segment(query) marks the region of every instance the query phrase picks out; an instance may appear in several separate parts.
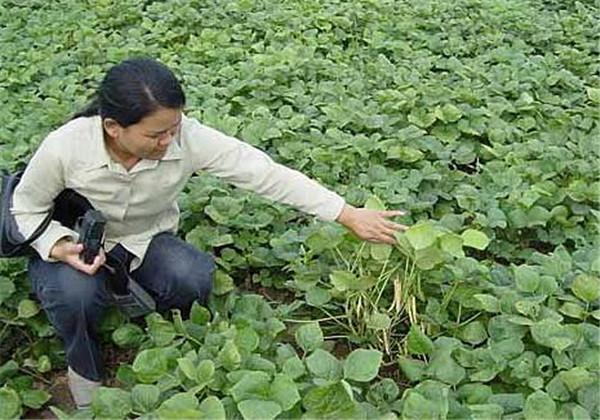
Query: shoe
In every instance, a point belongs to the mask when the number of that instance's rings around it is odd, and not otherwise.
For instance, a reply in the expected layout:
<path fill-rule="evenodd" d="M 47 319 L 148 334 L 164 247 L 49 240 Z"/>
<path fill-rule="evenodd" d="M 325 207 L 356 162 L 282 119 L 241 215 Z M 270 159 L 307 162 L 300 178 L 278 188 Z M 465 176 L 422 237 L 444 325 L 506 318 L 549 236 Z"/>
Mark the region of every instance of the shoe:
<path fill-rule="evenodd" d="M 78 409 L 88 409 L 91 405 L 94 391 L 101 386 L 101 382 L 92 381 L 81 376 L 69 367 L 68 370 L 68 383 L 71 394 Z"/>

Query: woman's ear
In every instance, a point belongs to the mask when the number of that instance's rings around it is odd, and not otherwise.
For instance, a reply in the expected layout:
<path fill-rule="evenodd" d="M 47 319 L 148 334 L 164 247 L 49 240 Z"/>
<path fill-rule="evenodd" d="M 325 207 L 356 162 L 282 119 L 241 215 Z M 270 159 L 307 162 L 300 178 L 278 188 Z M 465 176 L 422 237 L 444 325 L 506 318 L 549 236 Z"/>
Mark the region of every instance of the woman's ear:
<path fill-rule="evenodd" d="M 116 120 L 109 118 L 105 118 L 102 122 L 104 130 L 110 138 L 114 139 L 118 139 L 121 135 L 123 128 Z"/>

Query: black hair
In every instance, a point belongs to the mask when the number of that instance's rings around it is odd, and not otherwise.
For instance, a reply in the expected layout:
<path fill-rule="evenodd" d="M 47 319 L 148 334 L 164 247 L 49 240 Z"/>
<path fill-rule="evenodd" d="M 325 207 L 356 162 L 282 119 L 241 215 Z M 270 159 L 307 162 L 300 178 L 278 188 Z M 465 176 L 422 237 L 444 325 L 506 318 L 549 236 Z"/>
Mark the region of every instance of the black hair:
<path fill-rule="evenodd" d="M 108 118 L 115 119 L 123 128 L 135 124 L 161 107 L 172 109 L 181 108 L 185 105 L 185 96 L 180 84 L 171 70 L 163 64 L 155 60 L 146 58 L 132 58 L 124 61 L 110 68 L 101 83 L 91 103 L 82 111 L 74 115 L 71 119 L 100 115 L 103 119 Z"/>

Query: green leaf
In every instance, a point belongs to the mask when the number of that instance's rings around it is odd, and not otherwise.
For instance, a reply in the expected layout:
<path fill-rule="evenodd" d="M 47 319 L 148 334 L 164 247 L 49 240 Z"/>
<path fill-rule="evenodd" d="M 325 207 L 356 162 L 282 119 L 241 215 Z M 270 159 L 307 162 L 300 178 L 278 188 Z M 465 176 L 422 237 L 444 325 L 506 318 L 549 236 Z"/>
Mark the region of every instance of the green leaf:
<path fill-rule="evenodd" d="M 421 250 L 429 247 L 433 245 L 436 241 L 437 233 L 435 229 L 431 223 L 427 222 L 421 222 L 414 225 L 407 230 L 405 234 L 408 240 L 412 247 L 416 250 Z"/>
<path fill-rule="evenodd" d="M 43 373 L 49 372 L 52 368 L 52 366 L 50 358 L 46 355 L 41 355 L 37 362 L 36 368 L 38 372 Z"/>
<path fill-rule="evenodd" d="M 448 233 L 441 236 L 440 243 L 442 250 L 453 256 L 457 258 L 463 258 L 465 255 L 463 249 L 462 250 L 463 241 L 462 237 L 456 234 L 452 233 Z"/>
<path fill-rule="evenodd" d="M 524 292 L 532 293 L 536 291 L 540 283 L 540 276 L 536 269 L 530 266 L 526 265 L 521 265 L 514 268 L 515 279 L 516 283 L 518 289 Z"/>
<path fill-rule="evenodd" d="M 538 420 L 539 419 L 550 419 L 554 418 L 556 410 L 556 404 L 548 394 L 543 391 L 538 390 L 528 396 L 525 403 L 524 414 L 526 419 Z"/>
<path fill-rule="evenodd" d="M 577 366 L 567 371 L 563 371 L 559 373 L 559 377 L 566 387 L 572 392 L 574 392 L 581 388 L 594 383 L 594 376 L 589 372 L 585 369 Z"/>
<path fill-rule="evenodd" d="M 311 355 L 306 358 L 306 364 L 309 371 L 317 377 L 332 380 L 336 380 L 341 379 L 342 373 L 342 364 L 330 353 L 321 349 L 316 349 Z"/>
<path fill-rule="evenodd" d="M 177 359 L 178 366 L 180 370 L 184 373 L 185 376 L 191 380 L 196 381 L 197 378 L 196 373 L 196 367 L 193 361 L 186 357 L 182 358 Z"/>
<path fill-rule="evenodd" d="M 138 379 L 139 380 L 144 383 L 151 383 L 156 381 L 168 372 L 168 363 L 164 349 L 158 348 L 152 349 L 142 350 L 136 357 L 132 366 L 135 373 Z"/>
<path fill-rule="evenodd" d="M 588 303 L 594 301 L 600 297 L 600 277 L 590 275 L 586 274 L 579 274 L 574 280 L 571 286 L 572 292 L 578 297 Z"/>
<path fill-rule="evenodd" d="M 155 312 L 146 316 L 146 321 L 148 325 L 148 333 L 157 347 L 161 347 L 169 345 L 174 340 L 176 333 L 173 323 L 166 320 L 159 314 Z"/>
<path fill-rule="evenodd" d="M 306 370 L 302 361 L 298 358 L 299 357 L 295 355 L 285 361 L 282 368 L 282 373 L 283 373 L 289 376 L 293 379 L 298 379 L 306 373 Z"/>
<path fill-rule="evenodd" d="M 9 419 L 18 418 L 22 415 L 21 402 L 18 393 L 5 385 L 3 388 L 0 388 L 0 419 Z"/>
<path fill-rule="evenodd" d="M 463 246 L 471 247 L 480 250 L 484 250 L 488 245 L 490 241 L 486 234 L 480 231 L 472 229 L 466 229 L 461 235 L 463 242 Z"/>
<path fill-rule="evenodd" d="M 196 301 L 194 301 L 191 308 L 190 313 L 190 319 L 194 324 L 202 326 L 207 324 L 211 320 L 211 315 L 208 309 L 201 305 Z"/>
<path fill-rule="evenodd" d="M 185 419 L 200 418 L 201 413 L 198 409 L 198 400 L 193 394 L 189 392 L 177 393 L 162 403 L 156 411 L 156 413 L 160 419 Z"/>
<path fill-rule="evenodd" d="M 375 378 L 379 370 L 382 359 L 382 352 L 375 350 L 357 349 L 352 351 L 344 362 L 343 370 L 344 372 L 344 378 L 362 382 L 367 382 Z"/>
<path fill-rule="evenodd" d="M 48 392 L 38 389 L 29 389 L 19 393 L 19 395 L 24 406 L 35 409 L 40 409 L 44 404 L 50 400 L 51 396 Z"/>
<path fill-rule="evenodd" d="M 136 384 L 133 388 L 131 392 L 132 409 L 141 413 L 146 413 L 152 411 L 158 403 L 160 395 L 160 389 L 156 385 L 140 384 Z"/>
<path fill-rule="evenodd" d="M 273 400 L 279 404 L 284 411 L 290 410 L 301 398 L 298 389 L 298 385 L 295 384 L 292 378 L 284 374 L 279 374 L 275 376 L 273 383 L 270 385 L 271 390 L 270 395 Z"/>
<path fill-rule="evenodd" d="M 39 307 L 35 301 L 28 299 L 24 299 L 19 302 L 17 311 L 19 318 L 30 318 L 36 315 L 40 311 Z"/>
<path fill-rule="evenodd" d="M 221 270 L 217 270 L 214 276 L 214 284 L 212 292 L 216 295 L 219 296 L 223 295 L 235 289 L 235 285 L 232 277 L 227 274 Z"/>
<path fill-rule="evenodd" d="M 461 336 L 462 340 L 474 345 L 479 344 L 483 342 L 487 339 L 487 334 L 484 326 L 481 321 L 473 321 L 464 326 L 461 332 Z"/>
<path fill-rule="evenodd" d="M 331 300 L 331 293 L 326 289 L 319 287 L 311 287 L 307 292 L 305 296 L 306 303 L 311 306 L 317 307 L 321 307 L 326 304 Z"/>
<path fill-rule="evenodd" d="M 260 338 L 255 330 L 249 326 L 245 326 L 247 327 L 236 328 L 236 331 L 234 341 L 238 349 L 243 353 L 251 353 L 259 346 Z"/>
<path fill-rule="evenodd" d="M 535 341 L 540 344 L 554 349 L 561 352 L 575 343 L 575 339 L 572 334 L 556 321 L 545 319 L 531 326 L 531 334 Z"/>
<path fill-rule="evenodd" d="M 250 371 L 243 376 L 229 391 L 235 402 L 240 402 L 249 399 L 259 399 L 268 397 L 270 390 L 270 377 L 267 373 L 260 371 Z"/>
<path fill-rule="evenodd" d="M 586 90 L 587 95 L 589 99 L 593 102 L 597 104 L 600 104 L 600 88 L 596 88 L 588 87 Z"/>
<path fill-rule="evenodd" d="M 450 104 L 446 104 L 439 108 L 439 106 L 436 110 L 436 117 L 446 123 L 455 122 L 459 120 L 462 116 L 462 111 L 454 105 Z"/>
<path fill-rule="evenodd" d="M 318 323 L 314 322 L 303 325 L 296 330 L 295 337 L 297 343 L 304 351 L 306 353 L 310 352 L 322 346 L 324 340 L 322 331 Z"/>
<path fill-rule="evenodd" d="M 378 312 L 372 312 L 368 317 L 366 321 L 367 328 L 378 330 L 388 330 L 391 326 L 391 321 L 390 317 L 386 314 Z"/>
<path fill-rule="evenodd" d="M 387 159 L 395 159 L 399 160 L 403 162 L 410 163 L 416 162 L 420 160 L 424 157 L 424 153 L 419 150 L 415 148 L 402 146 L 393 146 L 388 149 L 387 154 Z"/>
<path fill-rule="evenodd" d="M 16 291 L 14 284 L 10 279 L 0 276 L 0 304 L 1 304 Z"/>
<path fill-rule="evenodd" d="M 432 354 L 434 347 L 433 343 L 429 337 L 421 331 L 419 327 L 413 324 L 410 328 L 409 332 L 407 336 L 407 344 L 409 352 L 413 354 Z"/>
<path fill-rule="evenodd" d="M 121 326 L 113 331 L 112 338 L 115 343 L 120 347 L 134 347 L 140 344 L 145 339 L 145 335 L 142 329 L 138 325 L 127 323 Z"/>
<path fill-rule="evenodd" d="M 327 418 L 334 419 L 339 419 L 352 418 L 356 417 L 356 404 L 346 386 L 340 381 L 335 383 L 323 386 L 312 387 L 302 399 L 302 404 L 306 411 L 306 418 L 323 419 Z"/>
<path fill-rule="evenodd" d="M 129 392 L 116 388 L 100 387 L 95 391 L 92 402 L 91 408 L 95 416 L 106 418 L 125 418 L 132 411 L 132 406 Z"/>
<path fill-rule="evenodd" d="M 487 294 L 476 294 L 472 297 L 479 303 L 478 308 L 483 310 L 487 312 L 496 313 L 501 313 L 500 302 L 495 296 Z"/>
<path fill-rule="evenodd" d="M 233 340 L 227 340 L 223 348 L 219 351 L 217 359 L 228 371 L 232 371 L 238 369 L 241 363 L 242 359 L 238 349 Z"/>
<path fill-rule="evenodd" d="M 225 410 L 221 401 L 217 397 L 213 396 L 209 396 L 202 401 L 199 406 L 200 418 L 204 419 L 217 420 L 226 420 L 226 415 Z"/>
<path fill-rule="evenodd" d="M 330 276 L 330 280 L 335 289 L 341 291 L 354 290 L 359 291 L 366 290 L 373 286 L 375 282 L 373 279 L 363 277 L 359 278 L 352 273 L 347 271 L 334 270 Z"/>
<path fill-rule="evenodd" d="M 245 420 L 269 420 L 273 419 L 283 411 L 280 405 L 272 401 L 259 400 L 255 399 L 249 399 L 238 403 L 237 407 Z"/>
<path fill-rule="evenodd" d="M 420 381 L 425 374 L 425 370 L 426 366 L 424 362 L 419 360 L 410 359 L 403 356 L 399 356 L 398 359 L 399 366 L 408 379 L 413 382 Z"/>

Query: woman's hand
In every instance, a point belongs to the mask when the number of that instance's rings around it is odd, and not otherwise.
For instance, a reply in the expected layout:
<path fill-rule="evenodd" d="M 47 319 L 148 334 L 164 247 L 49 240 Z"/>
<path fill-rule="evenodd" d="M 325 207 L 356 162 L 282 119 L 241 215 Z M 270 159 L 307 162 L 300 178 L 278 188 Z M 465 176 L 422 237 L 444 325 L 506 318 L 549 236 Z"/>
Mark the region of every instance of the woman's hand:
<path fill-rule="evenodd" d="M 50 253 L 50 257 L 68 264 L 74 268 L 90 275 L 94 275 L 98 270 L 106 261 L 104 250 L 101 248 L 99 253 L 95 258 L 92 264 L 86 264 L 80 257 L 80 255 L 83 250 L 83 244 L 74 244 L 70 238 L 62 238 L 55 243 Z"/>
<path fill-rule="evenodd" d="M 337 221 L 355 233 L 360 239 L 377 243 L 395 244 L 396 240 L 394 236 L 395 232 L 407 230 L 408 226 L 392 222 L 388 218 L 405 214 L 405 212 L 398 210 L 375 210 L 363 208 L 356 208 L 346 204 L 337 219 Z"/>

